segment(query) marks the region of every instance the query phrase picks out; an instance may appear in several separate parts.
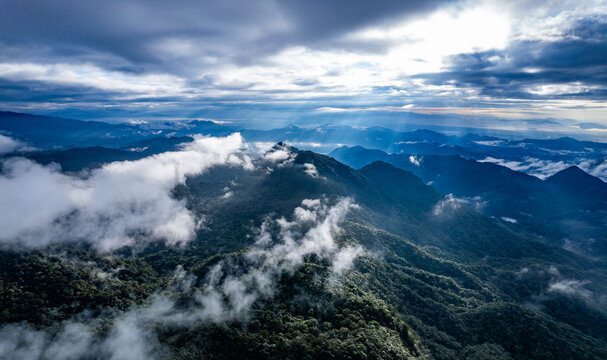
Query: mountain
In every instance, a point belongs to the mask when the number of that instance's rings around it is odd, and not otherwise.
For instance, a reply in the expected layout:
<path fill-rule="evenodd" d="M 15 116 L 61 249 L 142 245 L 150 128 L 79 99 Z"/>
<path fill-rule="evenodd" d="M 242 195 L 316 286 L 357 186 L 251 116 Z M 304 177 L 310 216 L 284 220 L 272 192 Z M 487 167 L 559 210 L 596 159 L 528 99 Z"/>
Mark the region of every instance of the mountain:
<path fill-rule="evenodd" d="M 514 352 L 516 357 L 525 358 L 524 352 L 533 353 L 531 342 L 517 354 L 516 343 L 527 329 L 549 328 L 551 333 L 542 333 L 548 342 L 573 358 L 579 355 L 562 348 L 558 339 L 570 337 L 575 344 L 583 338 L 568 333 L 566 322 L 595 333 L 605 334 L 589 318 L 581 322 L 577 316 L 584 314 L 605 318 L 600 311 L 588 309 L 576 299 L 545 292 L 557 275 L 548 274 L 549 264 L 558 264 L 559 269 L 578 276 L 596 266 L 558 246 L 547 244 L 540 239 L 517 234 L 497 221 L 463 208 L 445 208 L 444 214 L 434 215 L 434 209 L 444 198 L 409 172 L 400 170 L 384 162 L 374 162 L 357 171 L 325 156 L 289 148 L 297 154 L 291 165 L 276 166 L 271 173 L 226 176 L 216 185 L 211 186 L 208 180 L 194 179 L 190 182 L 191 200 L 200 189 L 215 188 L 220 196 L 222 187 L 232 181 L 248 184 L 212 213 L 212 224 L 223 224 L 230 221 L 230 226 L 219 236 L 224 239 L 235 228 L 242 228 L 233 219 L 256 219 L 256 223 L 261 223 L 264 210 L 285 216 L 300 198 L 352 195 L 361 208 L 353 212 L 345 227 L 344 237 L 363 244 L 377 254 L 381 254 L 381 260 L 366 259 L 362 264 L 362 277 L 369 288 L 400 311 L 417 332 L 422 333 L 433 354 L 451 358 L 468 346 L 476 346 L 466 340 L 488 331 L 494 314 L 510 313 L 513 319 L 499 323 L 500 330 L 485 338 L 487 342 L 499 344 L 498 353 Z M 536 303 L 540 297 L 539 305 L 547 308 L 550 315 L 534 312 L 523 305 L 528 302 Z M 304 164 L 313 164 L 319 173 L 317 177 L 308 176 Z M 502 331 L 513 332 L 507 339 L 497 340 Z M 205 240 L 200 246 L 206 249 L 213 245 Z M 487 322 L 486 328 L 475 327 L 477 322 Z M 524 324 L 514 326 L 516 319 L 525 319 Z M 474 310 L 463 310 L 463 304 L 470 304 Z M 208 208 L 217 208 L 217 203 L 209 203 Z M 568 316 L 579 311 L 574 320 Z M 567 304 L 558 307 L 555 301 Z M 463 318 L 469 325 L 460 324 Z M 543 357 L 538 351 L 533 356 Z M 580 352 L 588 353 L 587 348 Z"/>
<path fill-rule="evenodd" d="M 133 337 L 144 333 L 166 357 L 183 358 L 205 357 L 228 358 L 244 354 L 249 358 L 298 358 L 459 359 L 463 358 L 568 359 L 593 359 L 607 356 L 607 314 L 591 294 L 601 294 L 607 284 L 604 263 L 581 256 L 533 236 L 516 232 L 502 223 L 471 210 L 441 194 L 412 173 L 379 160 L 356 170 L 328 156 L 297 149 L 281 143 L 269 151 L 282 155 L 256 158 L 254 170 L 219 165 L 179 186 L 172 193 L 193 212 L 204 216 L 204 226 L 198 230 L 196 239 L 186 246 L 168 246 L 154 243 L 143 249 L 135 247 L 103 255 L 77 244 L 57 245 L 31 252 L 7 249 L 0 250 L 0 294 L 3 302 L 0 323 L 11 324 L 13 337 L 25 332 L 31 338 L 45 330 L 62 338 L 56 327 L 64 321 L 83 331 L 92 325 L 106 342 L 119 337 L 120 325 Z M 356 204 L 342 222 L 335 241 L 343 248 L 364 247 L 352 269 L 337 277 L 321 253 L 310 253 L 296 266 L 270 276 L 254 260 L 258 250 L 266 257 L 297 243 L 298 226 L 313 227 L 315 236 L 325 237 L 329 228 L 325 220 L 313 218 L 329 211 L 321 204 L 334 204 L 347 196 Z M 241 305 L 254 298 L 247 316 L 221 321 L 195 320 L 209 309 L 188 310 L 201 301 L 209 302 L 212 289 L 204 284 L 215 276 L 229 285 L 224 302 L 244 290 Z M 289 240 L 274 247 L 258 249 L 260 236 L 251 236 L 255 228 Z M 260 297 L 254 290 L 257 277 L 273 290 Z M 313 209 L 292 213 L 304 201 Z M 34 325 L 39 332 L 29 332 L 22 322 Z M 570 279 L 592 279 L 578 286 Z M 191 319 L 184 327 L 176 319 Z M 175 276 L 174 268 L 188 274 Z M 263 262 L 271 268 L 275 262 Z M 66 152 L 65 157 L 79 154 Z"/>
<path fill-rule="evenodd" d="M 0 129 L 21 140 L 42 148 L 58 146 L 78 146 L 86 144 L 104 145 L 125 139 L 131 141 L 140 136 L 136 127 L 124 124 L 112 124 L 95 121 L 84 121 L 53 117 L 7 112 L 0 112 Z"/>
<path fill-rule="evenodd" d="M 161 136 L 170 137 L 181 137 L 195 134 L 223 136 L 235 131 L 231 128 L 208 121 L 193 121 L 186 123 L 131 124 L 123 123 L 114 124 L 97 121 L 86 121 L 46 116 L 0 111 L 0 132 L 42 149 L 50 150 L 59 148 L 64 149 L 76 147 L 84 147 L 99 146 L 117 148 L 124 147 L 142 140 L 157 138 Z"/>
<path fill-rule="evenodd" d="M 576 167 L 571 167 L 543 181 L 538 178 L 491 163 L 475 161 L 457 156 L 389 154 L 360 147 L 354 148 L 341 147 L 329 154 L 354 167 L 379 159 L 395 166 L 412 172 L 438 191 L 447 194 L 454 194 L 464 203 L 482 213 L 516 224 L 517 228 L 561 242 L 565 239 L 581 244 L 583 248 L 592 253 L 598 252 L 607 256 L 606 247 L 607 239 L 603 230 L 607 211 L 607 202 L 605 202 L 605 182 L 586 173 Z"/>
<path fill-rule="evenodd" d="M 595 211 L 603 212 L 607 212 L 607 183 L 585 172 L 576 166 L 571 166 L 547 178 L 546 182 L 557 187 L 559 192 L 573 203 L 577 203 L 579 208 Z"/>
<path fill-rule="evenodd" d="M 7 155 L 10 156 L 22 156 L 35 161 L 41 164 L 46 165 L 53 163 L 60 165 L 63 171 L 72 172 L 77 172 L 86 169 L 92 169 L 100 167 L 106 163 L 118 161 L 137 160 L 152 155 L 168 151 L 174 151 L 178 149 L 180 145 L 194 140 L 189 137 L 172 137 L 170 138 L 155 138 L 140 140 L 117 149 L 99 146 L 80 148 L 79 147 L 62 150 L 30 151 L 29 152 Z"/>
<path fill-rule="evenodd" d="M 7 112 L 0 112 L 0 132 L 35 147 L 47 150 L 61 148 L 98 146 L 120 148 L 139 140 L 162 137 L 178 137 L 200 135 L 225 136 L 234 132 L 240 132 L 248 142 L 273 142 L 287 141 L 298 147 L 322 153 L 327 153 L 339 146 L 362 146 L 387 152 L 420 155 L 458 155 L 468 159 L 483 160 L 504 164 L 528 173 L 548 176 L 570 164 L 586 164 L 588 171 L 595 170 L 599 177 L 607 148 L 607 143 L 579 141 L 572 138 L 515 140 L 475 134 L 448 135 L 428 129 L 419 129 L 411 131 L 399 131 L 378 126 L 366 127 L 326 124 L 313 127 L 299 127 L 292 124 L 282 128 L 264 130 L 243 128 L 235 124 L 226 124 L 203 120 L 154 122 L 131 124 L 112 124 L 95 121 L 85 121 Z"/>
<path fill-rule="evenodd" d="M 356 169 L 360 168 L 368 164 L 378 160 L 382 160 L 386 158 L 388 154 L 380 150 L 367 149 L 361 146 L 347 147 L 349 146 L 343 146 L 337 148 L 328 154 L 330 156 Z"/>
<path fill-rule="evenodd" d="M 571 166 L 547 178 L 545 181 L 551 184 L 558 186 L 574 195 L 582 197 L 595 196 L 604 197 L 604 195 L 607 190 L 607 183 L 585 172 L 576 166 Z"/>
<path fill-rule="evenodd" d="M 0 358 L 34 357 L 119 358 L 135 355 L 182 359 L 259 359 L 607 359 L 607 311 L 603 295 L 607 289 L 603 209 L 600 201 L 605 183 L 573 167 L 544 180 L 502 166 L 457 155 L 391 154 L 358 146 L 338 148 L 328 156 L 279 142 L 262 155 L 221 160 L 198 175 L 187 175 L 184 183 L 165 185 L 163 178 L 180 172 L 170 167 L 149 167 L 150 174 L 136 174 L 134 186 L 122 188 L 128 163 L 111 168 L 120 181 L 110 182 L 110 173 L 81 171 L 97 168 L 110 161 L 134 160 L 149 157 L 150 164 L 163 165 L 176 157 L 183 144 L 194 140 L 186 135 L 194 127 L 214 131 L 216 124 L 204 122 L 164 130 L 160 135 L 121 139 L 111 145 L 55 149 L 16 154 L 44 164 L 59 163 L 62 170 L 45 170 L 28 163 L 17 171 L 37 171 L 22 185 L 38 192 L 40 177 L 47 176 L 63 190 L 74 188 L 75 208 L 52 219 L 44 233 L 72 232 L 133 224 L 153 224 L 154 216 L 170 216 L 177 230 L 192 228 L 194 237 L 187 243 L 168 237 L 168 226 L 130 231 L 125 245 L 112 251 L 101 251 L 88 238 L 44 243 L 33 249 L 18 241 L 0 245 Z M 292 126 L 272 131 L 242 131 L 249 141 L 290 134 L 303 142 L 325 133 L 327 141 L 341 132 L 366 143 L 407 141 L 462 146 L 469 142 L 495 142 L 494 138 L 471 136 L 464 138 L 420 131 L 404 134 L 381 128 L 362 129 L 321 127 L 308 130 Z M 81 205 L 98 187 L 129 200 L 126 190 L 146 195 L 144 202 L 128 201 L 115 205 L 105 196 L 93 204 L 100 216 L 93 216 Z M 178 157 L 193 169 L 206 157 Z M 61 193 L 52 193 L 53 206 L 62 200 Z M 121 215 L 115 223 L 107 203 Z M 8 185 L 17 172 L 0 177 Z M 34 200 L 32 214 L 44 204 Z M 166 194 L 156 193 L 155 181 Z M 83 225 L 72 221 L 84 215 Z"/>

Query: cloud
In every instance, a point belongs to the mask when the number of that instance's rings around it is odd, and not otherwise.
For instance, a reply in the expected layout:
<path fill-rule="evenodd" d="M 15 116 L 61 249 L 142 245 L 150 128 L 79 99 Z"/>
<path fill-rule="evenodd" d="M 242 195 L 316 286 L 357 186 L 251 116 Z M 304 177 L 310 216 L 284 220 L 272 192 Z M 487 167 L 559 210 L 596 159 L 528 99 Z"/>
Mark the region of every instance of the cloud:
<path fill-rule="evenodd" d="M 143 306 L 135 307 L 125 313 L 114 318 L 113 325 L 106 337 L 100 337 L 95 330 L 96 318 L 86 322 L 65 322 L 55 337 L 44 331 L 35 330 L 25 324 L 10 324 L 0 328 L 0 358 L 40 359 L 77 359 L 92 356 L 103 359 L 145 359 L 164 358 L 168 356 L 167 349 L 160 344 L 154 330 L 159 326 L 173 329 L 190 328 L 204 323 L 229 321 L 237 319 L 247 321 L 252 306 L 258 299 L 272 297 L 277 290 L 277 282 L 283 274 L 294 272 L 310 255 L 315 255 L 331 264 L 332 273 L 336 275 L 351 267 L 353 260 L 364 252 L 360 246 L 347 246 L 339 248 L 333 236 L 340 231 L 339 224 L 354 205 L 349 198 L 339 200 L 334 206 L 328 206 L 326 200 L 316 199 L 306 199 L 294 212 L 293 220 L 268 218 L 261 227 L 253 247 L 242 256 L 242 261 L 231 262 L 229 258 L 222 260 L 211 268 L 200 287 L 193 287 L 198 280 L 180 267 L 175 272 L 173 284 L 163 292 L 156 294 Z M 170 294 L 193 294 L 191 305 L 179 306 Z M 313 216 L 303 218 L 297 214 L 303 211 L 310 212 Z"/>
<path fill-rule="evenodd" d="M 600 161 L 582 161 L 578 166 L 586 172 L 603 180 L 607 182 L 607 159 Z"/>
<path fill-rule="evenodd" d="M 607 83 L 603 77 L 596 76 L 597 72 L 602 72 L 607 59 L 607 17 L 604 6 L 596 14 L 588 13 L 583 14 L 564 11 L 558 12 L 550 26 L 551 35 L 541 36 L 530 31 L 520 35 L 510 42 L 506 48 L 453 55 L 448 62 L 447 71 L 420 76 L 427 80 L 427 84 L 437 86 L 450 84 L 462 89 L 475 89 L 478 95 L 495 98 L 542 99 L 568 98 L 573 99 L 603 99 L 607 90 Z M 555 27 L 555 22 L 561 22 L 561 28 Z M 550 20 L 549 16 L 541 20 Z M 580 5 L 579 11 L 585 7 Z"/>
<path fill-rule="evenodd" d="M 72 241 L 88 242 L 101 251 L 109 251 L 138 242 L 159 239 L 171 245 L 183 244 L 193 238 L 198 225 L 198 218 L 186 208 L 185 203 L 174 198 L 170 193 L 176 185 L 185 183 L 187 177 L 197 175 L 216 165 L 233 165 L 252 168 L 251 160 L 242 152 L 245 145 L 239 133 L 223 138 L 200 137 L 185 145 L 180 151 L 168 152 L 137 160 L 110 163 L 81 177 L 62 174 L 57 167 L 40 165 L 24 158 L 11 158 L 3 161 L 4 172 L 0 179 L 0 196 L 11 209 L 0 214 L 0 226 L 3 230 L 0 236 L 0 243 L 30 247 L 43 247 L 50 244 Z"/>
<path fill-rule="evenodd" d="M 246 318 L 253 303 L 259 299 L 273 295 L 278 280 L 283 273 L 290 273 L 303 263 L 306 257 L 313 254 L 320 258 L 329 260 L 334 271 L 339 273 L 350 267 L 354 258 L 362 253 L 360 246 L 339 248 L 333 236 L 340 231 L 339 224 L 350 209 L 355 206 L 347 197 L 329 208 L 324 200 L 303 200 L 301 206 L 295 209 L 292 222 L 284 218 L 274 219 L 267 219 L 261 227 L 254 246 L 244 256 L 247 268 L 235 271 L 232 264 L 224 261 L 214 266 L 207 278 L 205 290 L 197 295 L 197 302 L 203 305 L 203 309 L 212 309 L 207 315 L 201 315 L 204 320 L 221 321 L 236 318 Z M 269 229 L 278 228 L 274 233 Z M 235 277 L 234 273 L 242 273 Z M 227 301 L 218 301 L 225 298 Z"/>
<path fill-rule="evenodd" d="M 315 178 L 318 177 L 318 173 L 317 169 L 315 165 L 310 163 L 305 163 L 303 164 L 304 168 L 304 172 L 310 176 Z"/>
<path fill-rule="evenodd" d="M 448 1 L 427 1 L 417 0 L 405 2 L 390 0 L 378 7 L 363 0 L 326 2 L 318 0 L 302 2 L 284 2 L 264 0 L 253 3 L 240 0 L 230 0 L 223 2 L 186 0 L 178 6 L 166 3 L 151 3 L 140 0 L 119 1 L 111 0 L 93 6 L 87 3 L 75 4 L 66 0 L 49 3 L 37 0 L 28 0 L 18 4 L 5 3 L 0 18 L 0 29 L 7 57 L 44 60 L 45 55 L 49 60 L 66 59 L 71 55 L 127 72 L 137 73 L 146 70 L 146 66 L 170 67 L 170 60 L 192 65 L 213 65 L 219 60 L 242 63 L 254 61 L 252 54 L 259 57 L 291 45 L 319 46 L 352 30 L 388 19 L 395 19 L 429 11 Z M 14 19 L 28 18 L 28 27 Z M 41 54 L 35 55 L 35 49 L 39 49 Z M 187 62 L 188 57 L 199 57 Z M 176 63 L 171 70 L 178 71 Z"/>
<path fill-rule="evenodd" d="M 433 214 L 436 216 L 447 215 L 451 215 L 455 211 L 465 206 L 466 206 L 479 212 L 484 208 L 487 202 L 483 200 L 480 196 L 470 197 L 457 198 L 452 194 L 448 194 L 442 199 L 437 202 L 433 208 Z"/>
<path fill-rule="evenodd" d="M 592 293 L 588 290 L 583 287 L 590 282 L 586 281 L 582 281 L 570 279 L 563 279 L 550 283 L 547 292 L 560 293 L 566 295 L 582 297 L 587 299 L 591 297 Z"/>
<path fill-rule="evenodd" d="M 424 157 L 421 157 L 412 155 L 408 157 L 410 158 L 409 159 L 410 163 L 414 165 L 419 167 L 423 158 Z"/>
<path fill-rule="evenodd" d="M 604 296 L 586 287 L 591 284 L 591 280 L 582 280 L 569 278 L 566 274 L 561 273 L 555 265 L 551 265 L 547 267 L 536 263 L 522 268 L 514 274 L 518 280 L 527 281 L 536 284 L 541 284 L 536 294 L 530 296 L 530 304 L 540 312 L 544 302 L 559 296 L 565 296 L 580 299 L 592 308 L 604 312 L 606 303 Z"/>
<path fill-rule="evenodd" d="M 298 2 L 228 0 L 223 2 L 186 0 L 178 5 L 161 2 L 110 0 L 96 5 L 60 0 L 50 3 L 38 0 L 27 0 L 19 4 L 2 3 L 0 11 L 0 81 L 7 81 L 3 99 L 35 101 L 28 89 L 33 91 L 36 98 L 56 102 L 76 102 L 80 99 L 114 102 L 135 97 L 144 98 L 177 97 L 183 100 L 216 92 L 245 94 L 250 90 L 260 90 L 270 81 L 280 81 L 282 91 L 315 88 L 319 78 L 315 72 L 302 71 L 291 61 L 292 73 L 276 68 L 277 55 L 296 49 L 317 49 L 329 53 L 346 50 L 355 51 L 370 47 L 355 41 L 343 39 L 344 35 L 356 29 L 389 20 L 405 21 L 412 15 L 428 12 L 454 0 L 423 1 L 415 0 L 405 2 L 390 0 L 379 6 L 360 0 L 346 2 L 348 11 L 344 12 L 345 1 L 326 2 L 317 0 Z M 26 26 L 16 18 L 28 19 Z M 241 76 L 244 68 L 248 69 L 246 76 Z M 272 90 L 280 89 L 275 83 Z"/>
<path fill-rule="evenodd" d="M 497 146 L 501 145 L 504 141 L 505 140 L 491 140 L 487 141 L 474 141 L 474 143 L 476 143 L 480 145 L 489 146 Z"/>
<path fill-rule="evenodd" d="M 558 161 L 546 160 L 530 157 L 524 157 L 521 161 L 500 159 L 489 157 L 478 161 L 483 162 L 489 162 L 509 168 L 512 170 L 521 172 L 544 179 L 571 166 L 577 166 L 586 172 L 607 182 L 607 160 L 588 160 L 582 159 L 565 161 L 561 160 Z"/>
<path fill-rule="evenodd" d="M 36 148 L 31 147 L 26 144 L 22 142 L 0 134 L 0 155 L 14 152 L 19 151 L 32 151 Z"/>
<path fill-rule="evenodd" d="M 292 166 L 301 167 L 306 174 L 314 178 L 318 178 L 319 174 L 317 169 L 315 165 L 310 163 L 305 163 L 300 165 L 294 163 L 297 156 L 297 153 L 292 152 L 290 147 L 285 143 L 278 143 L 269 150 L 263 154 L 262 158 L 269 161 L 273 163 L 278 167 Z M 273 169 L 269 167 L 267 171 L 272 171 Z"/>
<path fill-rule="evenodd" d="M 503 216 L 500 218 L 504 221 L 515 224 L 519 221 L 518 220 L 510 217 Z"/>
<path fill-rule="evenodd" d="M 275 145 L 263 155 L 263 158 L 271 162 L 275 163 L 279 166 L 283 166 L 295 160 L 296 154 L 292 153 L 288 145 L 280 143 Z"/>
<path fill-rule="evenodd" d="M 339 273 L 352 267 L 354 260 L 365 252 L 360 246 L 348 246 L 339 251 L 335 256 L 332 264 L 332 268 L 335 273 Z"/>
<path fill-rule="evenodd" d="M 380 7 L 365 1 L 298 1 L 294 2 L 229 0 L 221 2 L 187 0 L 179 5 L 135 0 L 76 4 L 66 0 L 52 1 L 28 0 L 17 3 L 2 3 L 0 14 L 0 96 L 6 109 L 75 117 L 125 119 L 162 114 L 177 117 L 208 116 L 200 111 L 202 105 L 221 105 L 226 121 L 265 121 L 284 121 L 285 103 L 295 115 L 326 119 L 337 111 L 407 111 L 403 119 L 428 119 L 427 115 L 441 115 L 440 124 L 453 124 L 453 113 L 459 116 L 458 127 L 529 128 L 519 121 L 553 117 L 602 122 L 605 106 L 600 103 L 607 91 L 602 75 L 605 53 L 605 6 L 590 1 L 554 2 L 517 1 L 505 3 L 488 0 L 386 1 Z M 599 138 L 598 127 L 580 131 L 564 129 Z M 512 120 L 509 124 L 489 124 L 490 117 Z M 304 101 L 325 112 L 306 110 Z M 282 108 L 271 114 L 268 103 Z"/>
<path fill-rule="evenodd" d="M 435 205 L 433 209 L 433 214 L 436 216 L 442 215 L 448 211 L 459 210 L 466 202 L 464 199 L 456 198 L 453 194 L 449 194 L 439 201 Z"/>
<path fill-rule="evenodd" d="M 561 161 L 542 160 L 540 159 L 529 157 L 525 157 L 520 161 L 499 159 L 491 157 L 487 157 L 483 159 L 478 162 L 489 162 L 509 168 L 515 171 L 523 172 L 527 174 L 535 176 L 541 179 L 544 179 L 558 172 L 567 168 L 572 165 Z"/>

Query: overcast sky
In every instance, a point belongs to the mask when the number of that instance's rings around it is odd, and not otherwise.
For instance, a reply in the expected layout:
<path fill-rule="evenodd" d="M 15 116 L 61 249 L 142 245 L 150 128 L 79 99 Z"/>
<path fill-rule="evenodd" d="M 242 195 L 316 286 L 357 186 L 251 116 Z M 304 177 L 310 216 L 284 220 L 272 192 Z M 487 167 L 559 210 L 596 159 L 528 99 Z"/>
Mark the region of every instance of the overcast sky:
<path fill-rule="evenodd" d="M 103 0 L 0 0 L 0 110 L 6 110 L 104 120 L 209 118 L 258 126 L 286 123 L 306 124 L 334 121 L 394 126 L 412 122 L 504 129 L 566 131 L 607 136 L 607 1 L 483 1 L 413 1 L 317 0 L 271 1 L 230 0 L 212 1 Z"/>

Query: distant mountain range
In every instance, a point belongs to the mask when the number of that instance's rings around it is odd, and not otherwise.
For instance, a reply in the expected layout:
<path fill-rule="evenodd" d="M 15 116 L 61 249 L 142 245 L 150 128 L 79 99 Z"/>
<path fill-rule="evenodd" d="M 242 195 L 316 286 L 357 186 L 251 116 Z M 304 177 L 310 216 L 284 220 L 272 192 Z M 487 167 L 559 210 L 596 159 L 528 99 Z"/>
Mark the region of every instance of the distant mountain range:
<path fill-rule="evenodd" d="M 255 130 L 220 124 L 209 121 L 189 121 L 142 124 L 112 124 L 101 122 L 76 120 L 7 112 L 0 112 L 0 133 L 17 139 L 35 147 L 46 150 L 96 146 L 115 148 L 127 147 L 140 140 L 161 137 L 186 137 L 198 134 L 204 135 L 221 136 L 238 131 L 250 142 L 273 143 L 285 141 L 297 147 L 323 153 L 327 153 L 340 146 L 361 146 L 372 149 L 378 149 L 389 153 L 417 155 L 457 155 L 467 158 L 500 164 L 522 172 L 542 177 L 546 177 L 575 164 L 595 176 L 607 181 L 607 143 L 580 141 L 571 138 L 510 140 L 481 135 L 467 134 L 460 136 L 448 135 L 425 129 L 403 132 L 380 127 L 354 127 L 342 125 L 325 125 L 308 128 L 301 128 L 293 125 L 271 130 Z"/>
<path fill-rule="evenodd" d="M 251 163 L 252 167 L 217 165 L 170 190 L 171 196 L 202 220 L 191 243 L 178 247 L 151 240 L 145 246 L 135 243 L 110 253 L 99 253 L 87 243 L 65 242 L 30 250 L 17 247 L 0 246 L 0 333 L 7 339 L 21 339 L 14 350 L 30 349 L 50 341 L 52 350 L 67 342 L 71 351 L 104 350 L 102 345 L 140 335 L 169 358 L 232 358 L 244 353 L 250 358 L 379 359 L 595 359 L 607 358 L 607 310 L 604 296 L 607 285 L 607 235 L 604 231 L 607 208 L 607 184 L 577 167 L 567 166 L 544 180 L 486 160 L 497 155 L 498 142 L 505 141 L 514 154 L 517 147 L 506 140 L 473 136 L 454 137 L 426 130 L 403 133 L 381 128 L 321 127 L 307 130 L 291 126 L 269 131 L 241 130 L 251 147 L 256 142 L 271 143 Z M 197 134 L 223 135 L 233 130 L 210 122 L 195 122 L 157 129 L 146 126 L 77 122 L 15 114 L 2 114 L 3 132 L 40 150 L 5 154 L 3 159 L 26 157 L 41 164 L 61 164 L 61 175 L 80 181 L 108 162 L 140 159 L 170 151 L 178 151 Z M 309 243 L 287 251 L 308 235 L 329 249 L 350 249 L 354 266 L 338 276 L 332 263 Z M 247 316 L 206 321 L 203 312 L 220 308 L 242 292 L 237 305 L 251 308 Z M 592 146 L 596 157 L 603 144 L 559 139 L 552 141 L 533 142 L 534 146 L 556 149 Z M 327 155 L 289 145 L 314 142 L 310 148 L 353 141 L 376 149 L 342 145 Z M 328 204 L 339 204 L 345 198 L 354 204 L 336 228 Z M 276 263 L 294 257 L 302 260 L 277 272 Z M 206 306 L 190 314 L 183 311 L 202 303 Z M 47 121 L 48 136 L 35 123 Z M 69 223 L 74 212 L 54 221 Z M 225 290 L 222 296 L 210 297 L 217 288 Z M 146 205 L 126 204 L 142 212 Z M 107 218 L 97 219 L 103 227 Z M 272 248 L 280 255 L 274 260 Z"/>
<path fill-rule="evenodd" d="M 453 194 L 472 208 L 490 216 L 501 219 L 515 228 L 523 228 L 528 231 L 560 241 L 600 250 L 603 254 L 607 254 L 607 233 L 604 231 L 607 219 L 607 183 L 588 174 L 575 166 L 569 167 L 544 180 L 491 163 L 462 158 L 458 155 L 449 156 L 429 155 L 388 154 L 378 150 L 370 150 L 356 145 L 356 147 L 341 147 L 332 151 L 329 155 L 353 167 L 357 168 L 374 161 L 385 161 L 399 168 L 410 171 L 421 178 L 425 182 L 444 194 Z"/>

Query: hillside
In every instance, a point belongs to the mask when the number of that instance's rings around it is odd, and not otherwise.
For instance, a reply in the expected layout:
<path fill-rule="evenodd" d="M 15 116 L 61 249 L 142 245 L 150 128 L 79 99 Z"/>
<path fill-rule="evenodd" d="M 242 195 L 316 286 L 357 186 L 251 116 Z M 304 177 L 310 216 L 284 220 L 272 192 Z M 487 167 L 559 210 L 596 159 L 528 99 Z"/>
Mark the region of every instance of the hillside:
<path fill-rule="evenodd" d="M 446 359 L 474 358 L 535 359 L 593 359 L 607 356 L 607 316 L 601 303 L 590 299 L 604 291 L 607 281 L 604 264 L 562 249 L 531 235 L 513 231 L 498 220 L 488 218 L 435 191 L 412 173 L 378 161 L 356 170 L 326 156 L 279 144 L 266 157 L 255 160 L 255 170 L 218 166 L 174 188 L 174 196 L 187 202 L 189 210 L 206 218 L 193 243 L 179 248 L 154 242 L 142 249 L 128 247 L 106 255 L 80 244 L 60 244 L 33 251 L 4 249 L 1 254 L 2 303 L 1 323 L 10 324 L 1 331 L 36 339 L 33 328 L 63 337 L 68 330 L 55 325 L 73 323 L 95 332 L 87 343 L 91 349 L 121 338 L 117 332 L 121 325 L 137 334 L 145 334 L 141 344 L 176 358 L 230 358 L 241 353 L 247 358 L 371 358 L 392 359 L 415 358 Z M 300 235 L 320 230 L 345 196 L 354 204 L 339 223 L 342 230 L 334 233 L 339 257 L 298 246 Z M 217 268 L 224 269 L 216 284 L 226 297 L 216 305 L 226 308 L 225 318 L 209 318 L 210 282 Z M 290 243 L 298 259 L 294 268 L 267 260 L 285 246 Z M 336 277 L 335 269 L 345 255 L 354 256 L 353 267 Z M 248 279 L 254 273 L 265 278 L 271 291 Z M 269 245 L 260 243 L 263 234 L 273 239 Z M 242 289 L 225 287 L 235 279 Z M 184 327 L 180 325 L 182 317 L 193 319 Z M 230 299 L 238 293 L 237 304 Z"/>
<path fill-rule="evenodd" d="M 493 163 L 464 158 L 457 156 L 390 154 L 358 147 L 336 149 L 330 155 L 355 167 L 376 160 L 382 160 L 395 166 L 412 172 L 441 193 L 455 195 L 460 202 L 486 215 L 501 219 L 515 229 L 540 236 L 562 244 L 567 241 L 579 250 L 594 254 L 607 255 L 607 238 L 604 231 L 607 208 L 605 193 L 605 183 L 600 179 L 590 175 L 576 167 L 570 167 L 544 180 Z"/>

